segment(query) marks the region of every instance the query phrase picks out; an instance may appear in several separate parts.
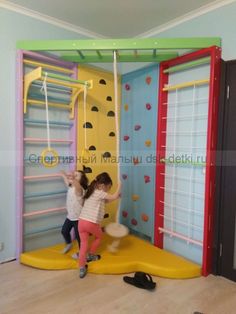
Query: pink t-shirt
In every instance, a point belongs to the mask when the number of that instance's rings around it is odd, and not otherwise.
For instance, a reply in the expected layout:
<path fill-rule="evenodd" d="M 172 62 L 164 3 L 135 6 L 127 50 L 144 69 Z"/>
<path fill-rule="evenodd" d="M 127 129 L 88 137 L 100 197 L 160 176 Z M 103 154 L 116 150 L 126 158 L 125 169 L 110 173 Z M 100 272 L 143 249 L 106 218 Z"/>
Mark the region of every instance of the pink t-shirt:
<path fill-rule="evenodd" d="M 102 220 L 104 216 L 105 212 L 105 198 L 107 195 L 107 193 L 101 190 L 96 189 L 93 193 L 89 198 L 85 200 L 84 205 L 82 209 L 80 214 L 79 219 L 81 219 L 95 223 L 100 223 Z"/>

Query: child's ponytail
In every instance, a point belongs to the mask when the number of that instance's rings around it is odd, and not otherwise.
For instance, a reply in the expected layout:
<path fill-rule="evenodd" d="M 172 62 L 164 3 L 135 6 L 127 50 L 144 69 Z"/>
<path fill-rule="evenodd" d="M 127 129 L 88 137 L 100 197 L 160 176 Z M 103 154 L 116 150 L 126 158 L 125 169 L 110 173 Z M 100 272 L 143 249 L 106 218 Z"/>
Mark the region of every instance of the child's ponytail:
<path fill-rule="evenodd" d="M 84 199 L 88 199 L 93 193 L 96 187 L 97 181 L 95 180 L 94 179 L 88 187 L 84 196 Z"/>
<path fill-rule="evenodd" d="M 112 180 L 109 175 L 108 173 L 104 172 L 100 174 L 96 177 L 96 179 L 92 181 L 90 185 L 89 185 L 87 190 L 84 196 L 84 199 L 88 199 L 91 196 L 98 185 L 103 184 L 106 186 L 108 185 L 112 185 Z"/>
<path fill-rule="evenodd" d="M 84 190 L 87 190 L 88 189 L 88 185 L 89 181 L 84 171 L 78 170 L 80 171 L 77 171 L 81 173 L 80 184 Z"/>

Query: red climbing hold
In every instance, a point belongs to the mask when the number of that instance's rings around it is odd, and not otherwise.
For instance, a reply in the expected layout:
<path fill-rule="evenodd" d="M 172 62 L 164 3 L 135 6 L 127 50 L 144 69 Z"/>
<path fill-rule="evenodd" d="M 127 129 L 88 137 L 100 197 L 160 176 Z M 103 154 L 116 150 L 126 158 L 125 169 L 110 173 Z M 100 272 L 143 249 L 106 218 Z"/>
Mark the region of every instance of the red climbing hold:
<path fill-rule="evenodd" d="M 134 130 L 137 131 L 141 129 L 141 125 L 135 125 Z"/>
<path fill-rule="evenodd" d="M 130 89 L 130 85 L 129 84 L 125 84 L 125 88 L 128 92 Z"/>
<path fill-rule="evenodd" d="M 133 218 L 131 221 L 131 224 L 135 226 L 138 224 L 137 220 Z"/>
<path fill-rule="evenodd" d="M 128 141 L 130 137 L 127 135 L 126 135 L 123 137 L 124 141 Z"/>
<path fill-rule="evenodd" d="M 128 215 L 128 212 L 124 210 L 122 211 L 122 215 L 125 219 Z"/>
<path fill-rule="evenodd" d="M 146 103 L 146 108 L 147 110 L 151 110 L 151 108 L 152 108 L 150 103 Z"/>
<path fill-rule="evenodd" d="M 144 214 L 142 214 L 141 217 L 143 221 L 147 222 L 149 219 L 148 215 Z"/>
<path fill-rule="evenodd" d="M 145 183 L 149 183 L 150 181 L 150 176 L 146 175 L 144 175 L 144 179 Z"/>
<path fill-rule="evenodd" d="M 149 75 L 147 78 L 146 76 L 146 82 L 149 86 L 150 84 L 152 79 Z"/>

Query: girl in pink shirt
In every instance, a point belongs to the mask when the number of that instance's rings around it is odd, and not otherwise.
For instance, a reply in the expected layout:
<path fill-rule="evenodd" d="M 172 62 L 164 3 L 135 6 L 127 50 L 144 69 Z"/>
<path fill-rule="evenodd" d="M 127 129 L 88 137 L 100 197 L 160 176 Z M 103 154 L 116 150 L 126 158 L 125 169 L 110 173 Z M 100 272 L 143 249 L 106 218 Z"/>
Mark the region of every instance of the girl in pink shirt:
<path fill-rule="evenodd" d="M 100 259 L 100 255 L 95 254 L 97 249 L 100 244 L 102 236 L 101 222 L 104 216 L 105 212 L 105 203 L 113 201 L 119 198 L 121 189 L 121 183 L 119 183 L 116 192 L 113 194 L 107 194 L 112 185 L 112 181 L 108 173 L 104 172 L 97 176 L 95 180 L 92 181 L 87 190 L 84 196 L 84 204 L 79 217 L 79 221 L 78 225 L 81 242 L 79 257 L 80 278 L 84 278 L 87 272 L 87 268 L 86 261 L 95 261 Z M 90 249 L 88 251 L 88 239 L 90 234 L 94 235 L 95 238 L 91 245 Z"/>

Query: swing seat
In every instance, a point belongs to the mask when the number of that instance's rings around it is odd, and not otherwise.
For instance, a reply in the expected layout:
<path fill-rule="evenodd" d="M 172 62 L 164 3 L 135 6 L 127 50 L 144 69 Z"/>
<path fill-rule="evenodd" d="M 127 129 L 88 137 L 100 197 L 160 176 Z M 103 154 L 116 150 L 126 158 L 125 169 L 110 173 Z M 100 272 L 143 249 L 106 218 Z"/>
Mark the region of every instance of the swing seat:
<path fill-rule="evenodd" d="M 114 222 L 116 223 L 111 223 L 106 226 L 105 229 L 106 233 L 110 236 L 114 238 L 122 238 L 128 235 L 129 233 L 129 229 L 125 226 L 121 224 Z"/>

